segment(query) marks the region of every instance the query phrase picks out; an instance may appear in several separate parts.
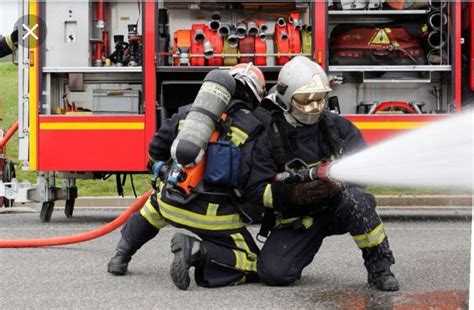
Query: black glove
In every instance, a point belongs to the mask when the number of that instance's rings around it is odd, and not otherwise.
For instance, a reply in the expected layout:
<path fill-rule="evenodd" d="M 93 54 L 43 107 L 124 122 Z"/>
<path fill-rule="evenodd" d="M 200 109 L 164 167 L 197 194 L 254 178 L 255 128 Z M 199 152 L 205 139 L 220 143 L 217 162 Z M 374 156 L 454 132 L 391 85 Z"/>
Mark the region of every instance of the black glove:
<path fill-rule="evenodd" d="M 272 184 L 272 192 L 274 208 L 277 210 L 282 211 L 290 209 L 296 206 L 308 206 L 336 196 L 341 192 L 343 186 L 339 183 L 331 180 L 317 180 L 312 182 L 293 184 L 275 183 Z"/>
<path fill-rule="evenodd" d="M 318 202 L 335 197 L 341 192 L 341 184 L 328 179 L 324 180 L 318 180 L 306 183 L 300 183 L 295 185 L 293 192 L 293 199 L 295 204 L 304 206 L 317 203 Z"/>

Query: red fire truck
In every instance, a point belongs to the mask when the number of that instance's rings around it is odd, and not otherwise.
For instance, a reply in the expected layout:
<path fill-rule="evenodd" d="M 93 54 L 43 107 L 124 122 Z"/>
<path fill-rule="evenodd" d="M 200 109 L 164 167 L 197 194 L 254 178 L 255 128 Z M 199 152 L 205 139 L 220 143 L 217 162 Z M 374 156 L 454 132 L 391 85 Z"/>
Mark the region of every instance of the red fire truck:
<path fill-rule="evenodd" d="M 471 64 L 464 73 L 470 75 L 470 92 L 474 89 L 472 45 L 474 41 L 468 26 L 474 23 L 472 4 L 460 1 L 432 0 L 403 1 L 387 0 L 354 0 L 270 2 L 266 1 L 236 2 L 196 1 L 80 2 L 62 3 L 31 0 L 20 3 L 22 22 L 35 32 L 42 40 L 40 45 L 32 35 L 26 38 L 18 51 L 19 73 L 19 158 L 27 170 L 39 172 L 37 184 L 33 186 L 4 179 L 0 191 L 7 198 L 42 203 L 41 221 L 49 221 L 55 200 L 66 199 L 66 216 L 71 216 L 77 194 L 75 180 L 79 178 L 99 178 L 107 174 L 144 173 L 146 168 L 148 143 L 162 121 L 176 111 L 179 106 L 192 102 L 204 76 L 213 69 L 251 60 L 261 67 L 270 86 L 275 84 L 279 68 L 294 55 L 305 55 L 320 63 L 333 80 L 330 108 L 354 122 L 369 143 L 375 143 L 402 131 L 410 130 L 449 114 L 462 111 L 462 48 Z M 56 186 L 55 178 L 63 179 L 62 186 Z"/>

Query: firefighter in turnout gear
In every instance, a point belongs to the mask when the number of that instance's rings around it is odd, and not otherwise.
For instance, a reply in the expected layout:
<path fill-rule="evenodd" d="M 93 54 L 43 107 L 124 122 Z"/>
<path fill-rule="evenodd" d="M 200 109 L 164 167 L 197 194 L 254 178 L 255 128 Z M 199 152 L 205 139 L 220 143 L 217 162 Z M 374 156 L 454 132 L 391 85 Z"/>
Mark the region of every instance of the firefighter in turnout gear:
<path fill-rule="evenodd" d="M 268 100 L 273 102 L 274 110 L 269 112 L 258 112 L 266 114 L 266 118 L 259 116 L 267 129 L 258 139 L 254 149 L 252 169 L 247 191 L 253 203 L 266 206 L 260 236 L 267 237 L 261 252 L 257 266 L 258 275 L 262 281 L 269 285 L 288 285 L 300 278 L 304 268 L 309 265 L 318 251 L 324 238 L 328 236 L 349 233 L 361 250 L 368 276 L 369 284 L 383 291 L 395 291 L 399 289 L 399 283 L 389 268 L 394 262 L 384 227 L 375 209 L 376 203 L 375 198 L 355 184 L 342 184 L 328 178 L 309 180 L 293 177 L 299 174 L 294 171 L 302 171 L 318 165 L 322 160 L 336 159 L 363 148 L 365 143 L 358 129 L 345 119 L 334 113 L 325 111 L 327 94 L 331 91 L 327 75 L 317 63 L 298 55 L 282 67 L 275 90 L 264 99 L 266 105 Z M 281 180 L 280 173 L 285 172 L 290 176 L 289 181 Z"/>
<path fill-rule="evenodd" d="M 11 54 L 17 49 L 18 41 L 18 31 L 16 30 L 11 33 L 11 34 L 4 37 L 0 36 L 0 58 L 7 56 Z"/>
<path fill-rule="evenodd" d="M 265 129 L 252 113 L 264 96 L 265 80 L 262 72 L 250 63 L 237 65 L 228 71 L 219 70 L 220 74 L 231 74 L 235 85 L 235 91 L 226 108 L 228 130 L 225 136 L 228 143 L 240 151 L 240 159 L 238 169 L 238 184 L 234 187 L 209 183 L 204 179 L 195 198 L 188 202 L 178 204 L 163 188 L 164 181 L 160 183 L 161 190 L 157 190 L 149 199 L 140 211 L 132 215 L 121 231 L 122 237 L 117 246 L 116 252 L 108 264 L 108 272 L 118 275 L 126 274 L 129 262 L 139 248 L 158 234 L 159 230 L 168 224 L 191 231 L 201 239 L 178 233 L 172 238 L 171 247 L 174 257 L 170 273 L 174 284 L 180 289 L 186 290 L 190 284 L 189 269 L 195 267 L 194 277 L 197 284 L 204 287 L 216 287 L 257 281 L 256 266 L 259 249 L 244 224 L 245 220 L 236 204 L 244 199 L 242 189 L 246 187 L 246 182 L 250 173 L 251 155 L 256 138 Z M 150 159 L 149 168 L 156 167 L 156 163 L 169 161 L 173 151 L 172 145 L 179 132 L 185 125 L 185 118 L 193 108 L 191 104 L 180 108 L 176 114 L 164 122 L 150 143 L 149 152 Z M 208 155 L 207 169 L 211 162 Z"/>

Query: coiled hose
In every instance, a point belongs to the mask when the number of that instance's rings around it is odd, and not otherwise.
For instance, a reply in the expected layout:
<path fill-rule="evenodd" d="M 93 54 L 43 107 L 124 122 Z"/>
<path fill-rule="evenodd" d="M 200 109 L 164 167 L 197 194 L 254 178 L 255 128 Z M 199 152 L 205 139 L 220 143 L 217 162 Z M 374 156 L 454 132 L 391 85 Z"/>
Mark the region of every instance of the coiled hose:
<path fill-rule="evenodd" d="M 79 243 L 95 239 L 103 236 L 115 230 L 125 223 L 129 216 L 130 216 L 141 208 L 145 203 L 152 193 L 152 189 L 144 194 L 139 198 L 124 212 L 113 221 L 103 226 L 91 231 L 79 234 L 52 238 L 26 239 L 8 240 L 0 240 L 0 248 L 19 248 L 42 247 L 56 246 L 70 244 Z"/>

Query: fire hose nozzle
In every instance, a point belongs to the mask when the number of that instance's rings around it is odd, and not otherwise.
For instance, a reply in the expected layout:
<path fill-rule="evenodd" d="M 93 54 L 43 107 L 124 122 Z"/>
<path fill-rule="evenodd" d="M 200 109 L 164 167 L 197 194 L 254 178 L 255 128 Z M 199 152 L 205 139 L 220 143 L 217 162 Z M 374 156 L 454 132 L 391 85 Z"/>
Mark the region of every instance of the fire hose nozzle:
<path fill-rule="evenodd" d="M 258 36 L 261 40 L 266 40 L 266 33 L 264 32 L 260 32 L 259 31 Z"/>
<path fill-rule="evenodd" d="M 229 34 L 227 37 L 228 42 L 230 47 L 234 48 L 238 46 L 238 37 L 236 33 L 236 27 L 233 25 L 229 25 Z"/>
<path fill-rule="evenodd" d="M 256 36 L 258 34 L 259 30 L 255 21 L 249 21 L 247 24 L 247 35 L 252 36 Z"/>
<path fill-rule="evenodd" d="M 296 17 L 297 16 L 293 17 L 291 14 L 288 20 L 288 22 L 294 26 L 297 30 L 300 30 L 302 27 L 302 23 L 301 19 Z"/>
<path fill-rule="evenodd" d="M 281 18 L 278 18 L 277 23 L 278 26 L 282 27 L 286 26 L 286 22 L 284 18 L 283 17 L 279 17 Z"/>
<path fill-rule="evenodd" d="M 303 25 L 303 28 L 302 29 L 307 32 L 310 33 L 312 32 L 312 26 L 310 25 Z"/>
<path fill-rule="evenodd" d="M 213 56 L 214 50 L 212 45 L 211 42 L 206 40 L 204 43 L 204 54 L 206 58 L 211 58 Z"/>
<path fill-rule="evenodd" d="M 285 171 L 277 174 L 274 176 L 273 181 L 277 182 L 290 183 L 304 183 L 313 181 L 318 180 L 327 180 L 331 179 L 329 175 L 329 171 L 332 163 L 328 161 L 324 161 L 320 164 L 312 168 L 308 168 L 306 164 L 300 159 L 295 159 L 285 165 Z M 290 167 L 296 164 L 299 167 Z"/>
<path fill-rule="evenodd" d="M 257 24 L 259 28 L 259 31 L 264 33 L 268 31 L 268 27 L 264 20 L 257 20 Z"/>
<path fill-rule="evenodd" d="M 204 42 L 206 38 L 206 37 L 203 30 L 201 29 L 197 29 L 194 34 L 194 40 L 197 42 Z"/>
<path fill-rule="evenodd" d="M 311 168 L 309 173 L 311 180 L 326 180 L 330 179 L 329 175 L 329 171 L 331 166 L 331 162 L 327 161 L 325 161 L 315 167 Z"/>
<path fill-rule="evenodd" d="M 209 23 L 209 28 L 214 31 L 218 31 L 221 26 L 221 16 L 220 12 L 216 11 L 214 11 L 211 16 L 211 20 Z"/>
<path fill-rule="evenodd" d="M 214 20 L 220 21 L 221 19 L 221 13 L 218 11 L 214 11 L 213 13 L 212 11 L 211 19 Z"/>
<path fill-rule="evenodd" d="M 221 25 L 221 24 L 220 20 L 216 20 L 212 19 L 214 20 L 209 21 L 209 28 L 213 31 L 218 31 L 220 29 Z"/>
<path fill-rule="evenodd" d="M 246 36 L 247 32 L 247 24 L 245 22 L 241 22 L 237 24 L 236 33 L 236 35 L 238 39 L 242 39 Z"/>
<path fill-rule="evenodd" d="M 226 37 L 230 35 L 231 29 L 231 25 L 221 25 L 218 30 L 219 33 L 222 37 Z"/>

